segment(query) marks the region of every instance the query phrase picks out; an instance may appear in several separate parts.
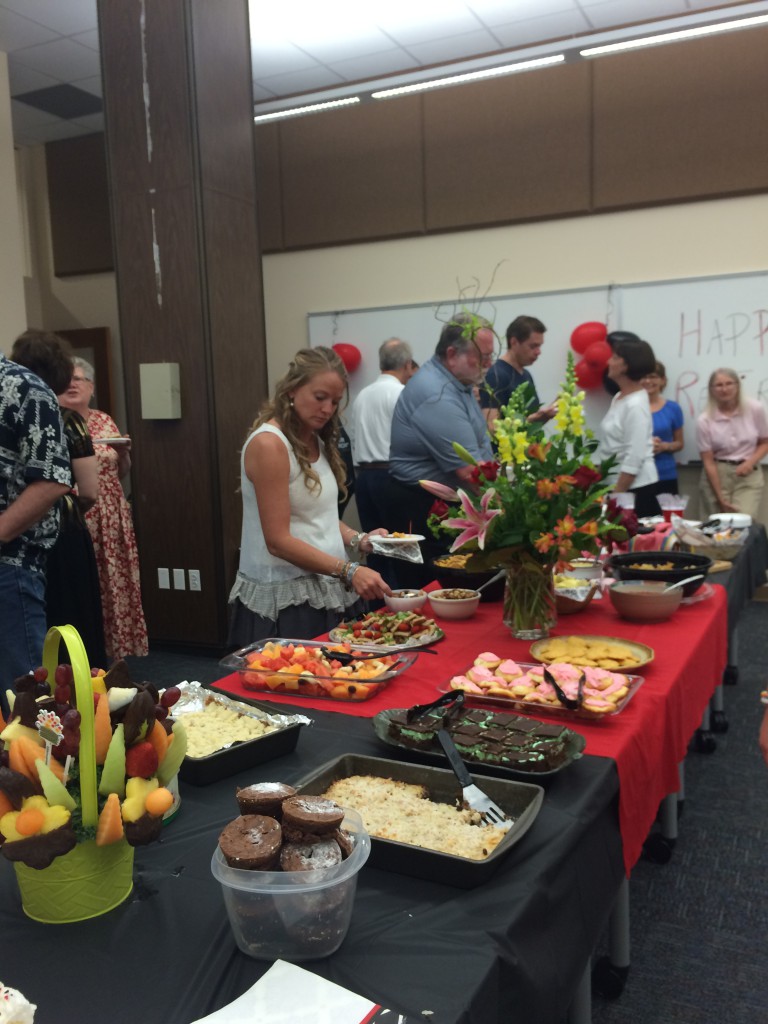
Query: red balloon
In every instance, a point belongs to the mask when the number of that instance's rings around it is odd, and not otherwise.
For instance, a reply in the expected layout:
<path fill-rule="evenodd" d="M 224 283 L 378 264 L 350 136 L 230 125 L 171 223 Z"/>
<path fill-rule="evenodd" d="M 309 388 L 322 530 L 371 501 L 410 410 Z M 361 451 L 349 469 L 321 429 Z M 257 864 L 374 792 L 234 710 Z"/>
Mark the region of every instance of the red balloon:
<path fill-rule="evenodd" d="M 612 353 L 611 347 L 607 341 L 596 341 L 589 345 L 583 354 L 584 361 L 591 367 L 602 371 L 605 367 Z"/>
<path fill-rule="evenodd" d="M 603 376 L 603 367 L 597 368 L 591 366 L 582 358 L 575 366 L 575 374 L 578 385 L 586 390 L 596 388 L 602 384 Z"/>
<path fill-rule="evenodd" d="M 347 372 L 350 373 L 357 369 L 361 362 L 361 354 L 359 349 L 354 345 L 346 343 L 335 343 L 332 347 L 342 361 Z"/>
<path fill-rule="evenodd" d="M 606 324 L 597 322 L 585 322 L 576 327 L 571 334 L 571 346 L 578 354 L 583 355 L 588 347 L 593 343 L 599 341 L 605 341 L 607 334 Z"/>

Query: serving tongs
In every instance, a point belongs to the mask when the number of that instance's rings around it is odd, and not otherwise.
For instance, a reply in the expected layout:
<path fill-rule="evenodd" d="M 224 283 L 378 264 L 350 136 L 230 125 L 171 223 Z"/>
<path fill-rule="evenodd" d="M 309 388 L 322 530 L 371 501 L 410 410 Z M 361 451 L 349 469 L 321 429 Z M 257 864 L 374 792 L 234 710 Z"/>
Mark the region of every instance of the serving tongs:
<path fill-rule="evenodd" d="M 325 646 L 321 646 L 320 651 L 330 660 L 336 660 L 343 666 L 347 666 L 354 661 L 367 660 L 372 660 L 384 657 L 388 655 L 396 655 L 403 652 L 400 650 L 393 650 L 389 651 L 384 647 L 375 652 L 367 653 L 362 653 L 335 651 Z M 409 648 L 417 653 L 436 654 L 439 652 L 426 648 Z"/>
<path fill-rule="evenodd" d="M 544 678 L 547 683 L 552 686 L 558 699 L 563 706 L 569 710 L 579 710 L 583 701 L 583 692 L 586 679 L 585 673 L 582 671 L 578 681 L 576 698 L 569 698 L 560 686 L 551 672 L 545 666 L 543 669 Z"/>
<path fill-rule="evenodd" d="M 450 690 L 443 694 L 435 700 L 427 704 L 412 706 L 406 713 L 406 721 L 410 723 L 414 719 L 424 715 L 435 709 L 453 704 L 443 719 L 444 722 L 455 715 L 463 706 L 465 701 L 465 694 L 463 690 Z"/>

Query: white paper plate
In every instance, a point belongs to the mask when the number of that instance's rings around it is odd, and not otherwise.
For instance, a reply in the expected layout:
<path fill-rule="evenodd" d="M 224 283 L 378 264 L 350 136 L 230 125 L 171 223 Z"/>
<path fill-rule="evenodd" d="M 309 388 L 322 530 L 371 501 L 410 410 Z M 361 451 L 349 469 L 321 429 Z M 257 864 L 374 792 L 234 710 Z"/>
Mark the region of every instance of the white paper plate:
<path fill-rule="evenodd" d="M 379 543 L 383 543 L 393 545 L 401 545 L 417 543 L 426 539 L 423 535 L 409 534 L 402 537 L 383 536 L 375 535 L 371 539 Z"/>

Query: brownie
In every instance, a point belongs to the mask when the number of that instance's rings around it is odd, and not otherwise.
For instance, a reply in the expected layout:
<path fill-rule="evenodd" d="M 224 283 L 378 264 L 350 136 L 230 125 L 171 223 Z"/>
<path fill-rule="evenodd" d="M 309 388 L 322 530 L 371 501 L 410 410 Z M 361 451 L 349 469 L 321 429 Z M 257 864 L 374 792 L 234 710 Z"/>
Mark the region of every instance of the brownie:
<path fill-rule="evenodd" d="M 335 802 L 316 796 L 295 796 L 284 801 L 282 806 L 284 827 L 296 833 L 309 834 L 315 836 L 331 835 L 341 824 L 344 818 L 344 810 Z"/>
<path fill-rule="evenodd" d="M 323 870 L 331 868 L 341 863 L 342 858 L 341 849 L 334 838 L 328 838 L 312 843 L 290 842 L 284 843 L 280 852 L 280 866 L 283 871 L 303 871 L 319 869 Z"/>
<path fill-rule="evenodd" d="M 268 870 L 276 865 L 282 841 L 281 824 L 273 818 L 261 815 L 241 815 L 225 827 L 219 837 L 219 845 L 227 864 L 231 867 L 249 870 Z"/>
<path fill-rule="evenodd" d="M 242 815 L 254 814 L 272 817 L 279 821 L 282 816 L 282 801 L 296 795 L 295 788 L 287 784 L 276 782 L 265 782 L 251 785 L 237 790 L 236 797 L 239 808 Z"/>

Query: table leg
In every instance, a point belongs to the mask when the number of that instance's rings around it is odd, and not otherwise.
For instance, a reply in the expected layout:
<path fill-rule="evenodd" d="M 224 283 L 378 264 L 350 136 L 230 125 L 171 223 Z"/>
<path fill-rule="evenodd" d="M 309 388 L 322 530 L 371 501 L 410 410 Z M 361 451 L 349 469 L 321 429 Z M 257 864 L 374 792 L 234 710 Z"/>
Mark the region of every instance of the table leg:
<path fill-rule="evenodd" d="M 713 753 L 717 748 L 717 743 L 712 730 L 710 708 L 708 704 L 704 710 L 702 717 L 702 724 L 693 736 L 693 748 L 696 752 L 703 753 Z"/>
<path fill-rule="evenodd" d="M 723 733 L 727 732 L 729 724 L 724 709 L 723 684 L 719 684 L 716 688 L 710 702 L 711 722 L 711 730 L 715 733 Z"/>
<path fill-rule="evenodd" d="M 592 991 L 608 999 L 619 998 L 624 988 L 630 967 L 630 917 L 629 880 L 625 877 L 615 899 L 609 920 L 609 954 L 596 962 L 592 972 Z"/>
<path fill-rule="evenodd" d="M 685 801 L 685 761 L 679 763 L 678 767 L 679 785 L 679 789 L 677 795 L 677 816 L 678 822 L 681 818 L 683 813 Z"/>
<path fill-rule="evenodd" d="M 677 793 L 671 793 L 664 798 L 659 808 L 659 820 L 660 830 L 650 834 L 643 845 L 643 858 L 653 863 L 666 864 L 671 858 L 678 832 L 678 818 Z"/>

